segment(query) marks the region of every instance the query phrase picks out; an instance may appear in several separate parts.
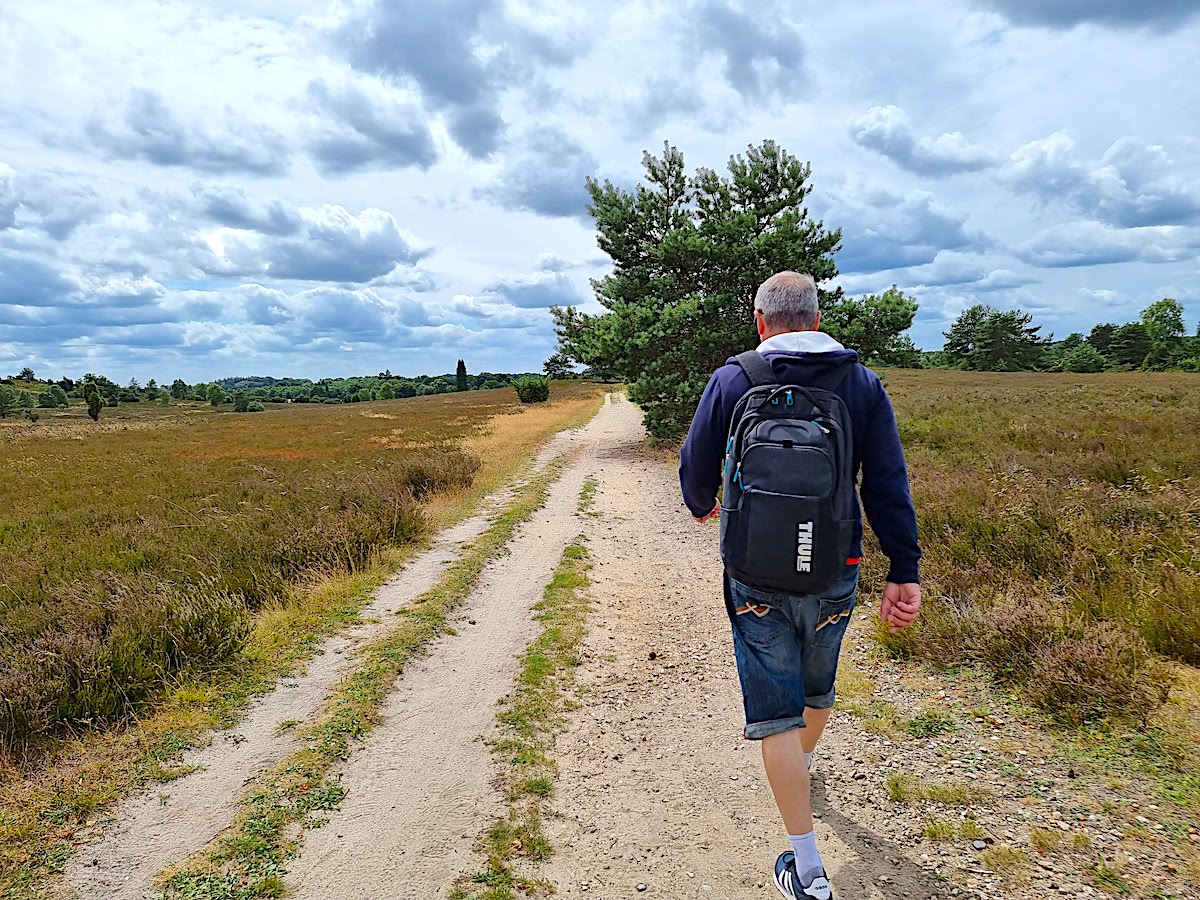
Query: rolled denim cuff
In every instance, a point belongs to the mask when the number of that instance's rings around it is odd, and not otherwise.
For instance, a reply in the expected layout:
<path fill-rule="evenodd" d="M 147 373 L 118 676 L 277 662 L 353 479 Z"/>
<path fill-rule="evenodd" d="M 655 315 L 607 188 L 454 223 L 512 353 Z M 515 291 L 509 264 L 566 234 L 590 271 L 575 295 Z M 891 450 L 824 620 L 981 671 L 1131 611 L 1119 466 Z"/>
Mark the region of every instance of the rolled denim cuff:
<path fill-rule="evenodd" d="M 760 740 L 768 736 L 795 728 L 807 727 L 802 716 L 795 716 L 753 723 L 747 723 L 744 733 L 745 737 L 750 740 Z"/>

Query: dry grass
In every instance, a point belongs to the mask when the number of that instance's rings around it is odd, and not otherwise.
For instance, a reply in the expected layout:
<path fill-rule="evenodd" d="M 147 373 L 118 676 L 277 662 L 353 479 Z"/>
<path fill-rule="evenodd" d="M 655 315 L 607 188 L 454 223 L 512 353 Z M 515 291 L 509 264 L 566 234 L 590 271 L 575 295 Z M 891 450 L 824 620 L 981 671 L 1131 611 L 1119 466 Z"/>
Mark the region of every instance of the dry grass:
<path fill-rule="evenodd" d="M 1031 860 L 1026 852 L 1018 848 L 1006 846 L 996 846 L 983 851 L 981 855 L 981 863 L 988 869 L 1001 875 L 1007 885 L 1018 884 L 1028 880 L 1030 874 Z"/>
<path fill-rule="evenodd" d="M 886 784 L 890 798 L 896 802 L 909 803 L 920 801 L 930 801 L 948 805 L 967 805 L 984 802 L 990 795 L 985 789 L 966 783 L 942 783 L 930 782 L 917 776 L 896 772 L 892 772 L 887 775 Z"/>

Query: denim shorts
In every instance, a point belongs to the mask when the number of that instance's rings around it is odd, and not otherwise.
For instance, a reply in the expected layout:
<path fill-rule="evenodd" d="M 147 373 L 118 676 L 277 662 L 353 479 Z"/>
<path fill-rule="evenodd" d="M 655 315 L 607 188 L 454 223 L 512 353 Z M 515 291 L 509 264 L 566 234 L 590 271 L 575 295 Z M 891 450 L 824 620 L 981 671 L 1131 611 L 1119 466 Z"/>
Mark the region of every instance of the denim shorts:
<path fill-rule="evenodd" d="M 724 576 L 725 601 L 732 628 L 734 650 L 743 698 L 746 722 L 745 737 L 755 740 L 793 728 L 804 727 L 803 708 L 826 709 L 834 705 L 836 671 L 841 644 L 856 602 L 858 564 L 848 565 L 840 579 L 819 595 L 800 596 L 751 588 Z"/>

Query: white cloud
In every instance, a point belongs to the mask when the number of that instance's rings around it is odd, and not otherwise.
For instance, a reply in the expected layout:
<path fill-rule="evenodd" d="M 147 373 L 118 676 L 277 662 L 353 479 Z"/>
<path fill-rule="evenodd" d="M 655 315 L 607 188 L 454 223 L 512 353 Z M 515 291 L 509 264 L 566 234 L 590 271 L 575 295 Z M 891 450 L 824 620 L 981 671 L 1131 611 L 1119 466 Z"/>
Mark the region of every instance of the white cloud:
<path fill-rule="evenodd" d="M 272 279 L 361 283 L 388 275 L 399 265 L 413 264 L 431 252 L 432 248 L 399 227 L 392 215 L 378 208 L 366 209 L 356 216 L 341 206 L 326 206 L 318 208 L 302 208 L 297 211 L 300 224 L 298 234 L 275 235 L 241 229 L 221 227 L 201 236 L 194 258 L 195 265 L 210 274 L 268 277 Z"/>
<path fill-rule="evenodd" d="M 918 139 L 914 136 L 909 119 L 903 109 L 893 105 L 873 107 L 866 113 L 852 121 L 850 128 L 852 137 L 860 145 L 880 153 L 902 167 L 918 174 L 937 177 L 989 168 L 997 162 L 997 155 L 986 148 L 971 144 L 961 132 L 944 133 L 935 138 L 925 137 Z"/>
<path fill-rule="evenodd" d="M 1150 145 L 1131 137 L 1122 137 L 1110 145 L 1096 165 L 1090 166 L 1078 160 L 1076 144 L 1066 132 L 1058 132 L 1045 138 L 1030 142 L 1015 150 L 1001 177 L 1016 189 L 1033 195 L 1046 204 L 1060 203 L 1086 215 L 1126 228 L 1186 222 L 1200 219 L 1200 183 L 1177 175 L 1174 163 L 1162 146 Z"/>
<path fill-rule="evenodd" d="M 1193 261 L 1200 252 L 1200 228 L 1187 228 L 1176 226 L 1154 226 L 1120 229 L 1095 221 L 1081 221 L 1047 228 L 1017 248 L 1019 255 L 1033 265 L 1047 267 L 1079 267 L 1138 261 L 1149 263 L 1167 263 Z"/>

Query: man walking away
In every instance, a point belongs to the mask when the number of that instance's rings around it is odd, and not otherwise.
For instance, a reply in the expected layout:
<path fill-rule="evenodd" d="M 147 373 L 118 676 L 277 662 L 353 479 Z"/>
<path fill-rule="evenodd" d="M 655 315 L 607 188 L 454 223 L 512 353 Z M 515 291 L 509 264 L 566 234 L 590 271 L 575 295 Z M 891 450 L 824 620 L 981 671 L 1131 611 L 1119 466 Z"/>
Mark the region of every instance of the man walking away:
<path fill-rule="evenodd" d="M 879 614 L 894 632 L 914 622 L 920 606 L 918 530 L 892 404 L 876 374 L 858 363 L 857 354 L 818 330 L 820 322 L 815 282 L 805 274 L 782 272 L 765 281 L 756 294 L 754 316 L 760 340 L 757 353 L 731 358 L 708 381 L 681 452 L 680 479 L 685 502 L 698 523 L 723 515 L 724 594 L 744 703 L 746 739 L 761 740 L 764 767 L 792 847 L 776 861 L 775 882 L 783 897 L 832 900 L 832 889 L 814 838 L 809 775 L 815 749 L 834 705 L 834 684 L 841 641 L 855 605 L 862 532 L 860 502 L 890 564 Z M 839 486 L 838 440 L 844 425 L 851 459 Z M 844 489 L 846 518 L 829 513 L 837 504 L 821 497 Z M 786 550 L 789 570 L 769 569 Z M 785 590 L 780 585 L 823 585 L 814 590 Z M 722 505 L 717 502 L 724 458 L 726 467 Z M 799 519 L 788 511 L 813 509 Z M 788 487 L 773 488 L 772 477 Z"/>

